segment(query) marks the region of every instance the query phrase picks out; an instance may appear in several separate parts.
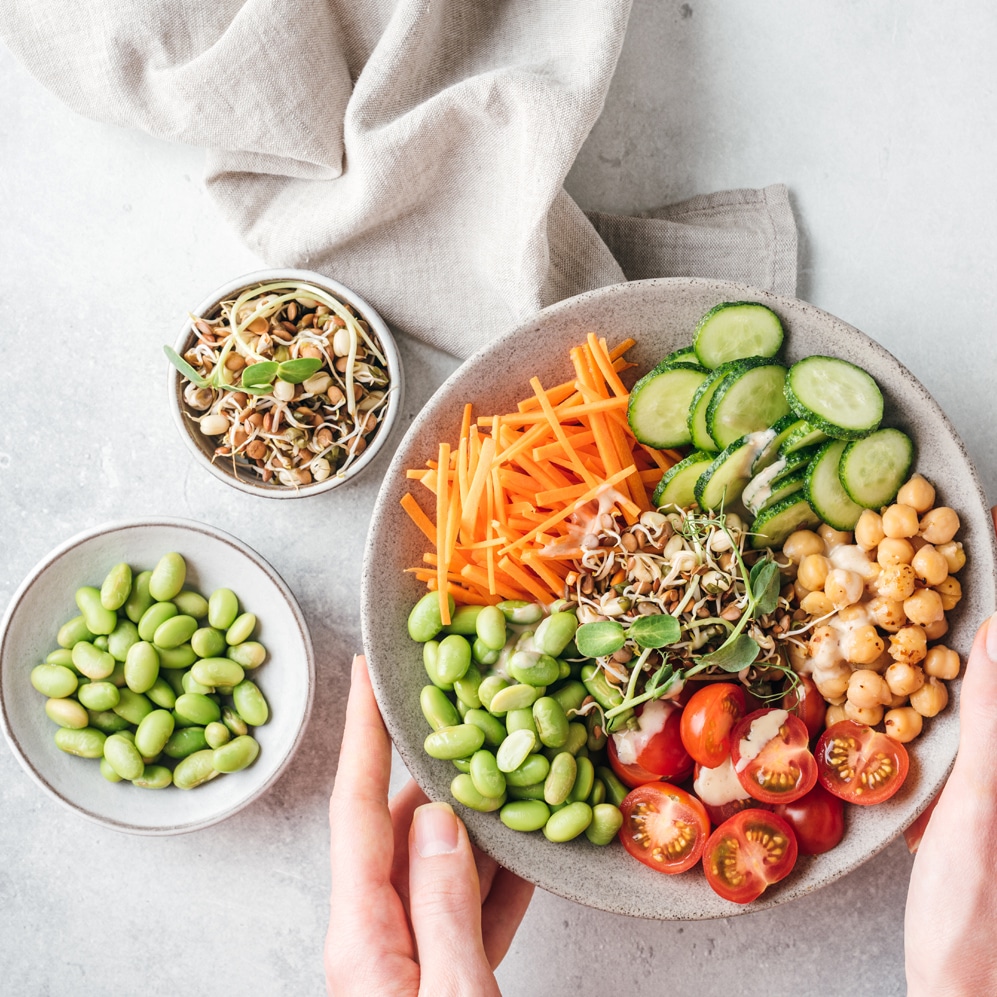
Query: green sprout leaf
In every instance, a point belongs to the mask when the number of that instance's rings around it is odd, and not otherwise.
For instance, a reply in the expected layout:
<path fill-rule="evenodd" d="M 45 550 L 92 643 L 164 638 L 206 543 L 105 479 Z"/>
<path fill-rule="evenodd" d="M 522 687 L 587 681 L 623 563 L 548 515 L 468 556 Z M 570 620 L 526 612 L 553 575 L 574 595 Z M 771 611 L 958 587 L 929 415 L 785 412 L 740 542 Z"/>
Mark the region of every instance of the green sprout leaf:
<path fill-rule="evenodd" d="M 660 648 L 676 642 L 681 636 L 681 626 L 679 620 L 670 614 L 665 613 L 638 617 L 630 626 L 626 635 L 642 648 Z"/>
<path fill-rule="evenodd" d="M 172 348 L 164 345 L 163 349 L 165 354 L 175 368 L 189 381 L 202 388 L 209 387 L 207 380 L 200 374 Z"/>
<path fill-rule="evenodd" d="M 262 385 L 270 385 L 278 373 L 279 365 L 276 361 L 264 361 L 246 366 L 243 370 L 241 380 L 242 387 L 246 389 Z"/>
<path fill-rule="evenodd" d="M 646 683 L 645 688 L 645 692 L 658 692 L 663 695 L 671 685 L 671 681 L 675 674 L 674 669 L 670 663 L 666 660 L 657 670 Z"/>
<path fill-rule="evenodd" d="M 726 643 L 718 649 L 697 659 L 697 663 L 708 668 L 718 668 L 727 672 L 738 672 L 752 664 L 760 654 L 760 647 L 754 639 L 745 634 L 740 634 L 732 640 Z"/>
<path fill-rule="evenodd" d="M 277 365 L 276 373 L 278 378 L 286 382 L 294 384 L 301 383 L 317 371 L 322 365 L 322 360 L 318 358 L 306 357 L 285 361 Z"/>
<path fill-rule="evenodd" d="M 575 638 L 576 645 L 580 653 L 586 657 L 593 658 L 610 655 L 623 647 L 626 639 L 626 633 L 622 625 L 615 621 L 605 621 L 583 624 L 576 629 Z"/>
<path fill-rule="evenodd" d="M 766 558 L 756 563 L 752 568 L 749 577 L 749 581 L 752 598 L 754 605 L 753 617 L 758 618 L 774 611 L 777 605 L 781 584 L 781 577 L 778 566 L 772 559 Z"/>

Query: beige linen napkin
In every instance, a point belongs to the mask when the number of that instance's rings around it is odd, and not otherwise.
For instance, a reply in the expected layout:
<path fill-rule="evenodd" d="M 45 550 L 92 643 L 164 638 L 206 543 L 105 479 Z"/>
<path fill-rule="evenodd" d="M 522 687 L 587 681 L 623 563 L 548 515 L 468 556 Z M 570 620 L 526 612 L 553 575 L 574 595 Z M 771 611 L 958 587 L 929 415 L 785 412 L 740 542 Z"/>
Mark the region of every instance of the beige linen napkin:
<path fill-rule="evenodd" d="M 303 266 L 331 275 L 361 293 L 395 326 L 462 357 L 548 304 L 591 288 L 640 277 L 701 275 L 737 279 L 788 294 L 796 289 L 796 231 L 785 187 L 707 195 L 639 218 L 585 215 L 563 189 L 564 177 L 601 110 L 626 29 L 631 0 L 214 0 L 210 4 L 189 0 L 9 0 L 0 7 L 0 30 L 10 48 L 39 80 L 81 114 L 208 149 L 207 184 L 224 215 L 267 264 Z"/>

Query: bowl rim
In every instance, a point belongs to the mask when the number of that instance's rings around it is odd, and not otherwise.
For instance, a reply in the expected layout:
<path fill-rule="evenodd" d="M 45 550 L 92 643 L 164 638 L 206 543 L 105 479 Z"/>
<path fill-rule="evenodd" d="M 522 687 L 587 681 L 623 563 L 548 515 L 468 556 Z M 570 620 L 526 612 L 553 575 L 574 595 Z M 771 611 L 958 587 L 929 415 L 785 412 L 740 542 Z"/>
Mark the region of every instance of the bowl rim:
<path fill-rule="evenodd" d="M 354 307 L 372 326 L 382 344 L 391 377 L 389 388 L 390 395 L 384 416 L 371 444 L 343 475 L 332 475 L 324 481 L 293 488 L 234 476 L 223 462 L 211 461 L 196 441 L 181 402 L 183 377 L 171 363 L 167 371 L 167 389 L 172 419 L 182 439 L 197 463 L 218 479 L 246 494 L 273 499 L 307 498 L 324 493 L 353 480 L 372 463 L 386 444 L 399 420 L 404 398 L 404 374 L 395 337 L 382 317 L 363 297 L 338 281 L 317 272 L 298 268 L 270 268 L 253 271 L 227 281 L 208 294 L 190 313 L 172 347 L 182 355 L 193 332 L 193 319 L 202 315 L 237 292 L 254 284 L 283 280 L 298 280 L 313 283 Z"/>
<path fill-rule="evenodd" d="M 6 656 L 8 637 L 11 624 L 31 588 L 47 570 L 67 553 L 100 536 L 125 530 L 153 527 L 167 527 L 205 534 L 232 547 L 260 568 L 285 599 L 302 642 L 307 672 L 305 705 L 298 722 L 290 749 L 269 777 L 244 798 L 222 811 L 204 818 L 176 824 L 140 825 L 102 815 L 68 800 L 53 787 L 36 767 L 20 743 L 10 723 L 0 681 L 0 727 L 13 755 L 30 778 L 53 799 L 72 812 L 102 826 L 141 836 L 164 836 L 195 831 L 216 824 L 237 813 L 268 791 L 277 781 L 290 763 L 301 741 L 312 711 L 316 679 L 314 652 L 309 630 L 296 597 L 276 569 L 249 545 L 223 530 L 202 522 L 175 517 L 157 517 L 107 521 L 79 532 L 65 540 L 39 560 L 15 590 L 0 622 L 0 671 Z"/>

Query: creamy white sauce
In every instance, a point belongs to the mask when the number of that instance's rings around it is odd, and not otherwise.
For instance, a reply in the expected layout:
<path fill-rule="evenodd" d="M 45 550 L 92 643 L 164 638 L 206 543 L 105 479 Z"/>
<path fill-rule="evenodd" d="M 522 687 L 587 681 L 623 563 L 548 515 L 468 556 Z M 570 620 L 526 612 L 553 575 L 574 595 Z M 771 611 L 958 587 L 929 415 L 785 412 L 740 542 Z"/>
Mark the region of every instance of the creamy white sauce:
<path fill-rule="evenodd" d="M 741 739 L 738 746 L 740 758 L 735 768 L 739 772 L 744 770 L 747 766 L 778 733 L 788 716 L 788 710 L 776 709 L 759 717 L 751 723 L 746 737 Z"/>
<path fill-rule="evenodd" d="M 638 730 L 626 730 L 612 734 L 620 763 L 627 765 L 635 764 L 639 755 L 653 737 L 662 730 L 669 716 L 676 708 L 675 704 L 664 700 L 657 700 L 647 703 L 638 719 Z"/>
<path fill-rule="evenodd" d="M 718 807 L 731 802 L 749 798 L 750 794 L 745 790 L 737 776 L 729 756 L 721 765 L 715 768 L 701 768 L 694 782 L 694 790 L 698 798 L 706 805 Z"/>
<path fill-rule="evenodd" d="M 832 548 L 827 555 L 834 568 L 844 569 L 858 574 L 864 579 L 869 577 L 874 571 L 873 563 L 863 549 L 857 545 L 851 544 L 842 544 Z"/>
<path fill-rule="evenodd" d="M 742 502 L 751 512 L 756 513 L 772 494 L 772 481 L 786 466 L 786 458 L 781 458 L 752 478 L 742 494 Z"/>

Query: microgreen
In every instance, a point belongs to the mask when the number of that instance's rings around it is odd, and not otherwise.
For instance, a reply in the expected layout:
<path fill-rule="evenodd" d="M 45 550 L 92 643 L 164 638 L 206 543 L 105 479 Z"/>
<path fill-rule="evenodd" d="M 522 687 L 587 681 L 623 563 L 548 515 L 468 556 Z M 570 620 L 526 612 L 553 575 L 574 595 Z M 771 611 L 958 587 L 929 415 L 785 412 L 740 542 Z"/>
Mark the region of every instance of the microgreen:
<path fill-rule="evenodd" d="M 616 621 L 602 621 L 583 624 L 577 628 L 575 635 L 575 642 L 580 654 L 586 657 L 593 658 L 611 655 L 623 647 L 626 640 L 626 632 L 622 624 Z"/>
<path fill-rule="evenodd" d="M 164 352 L 169 360 L 185 378 L 201 388 L 209 387 L 209 382 L 199 373 L 171 347 L 164 345 Z"/>

